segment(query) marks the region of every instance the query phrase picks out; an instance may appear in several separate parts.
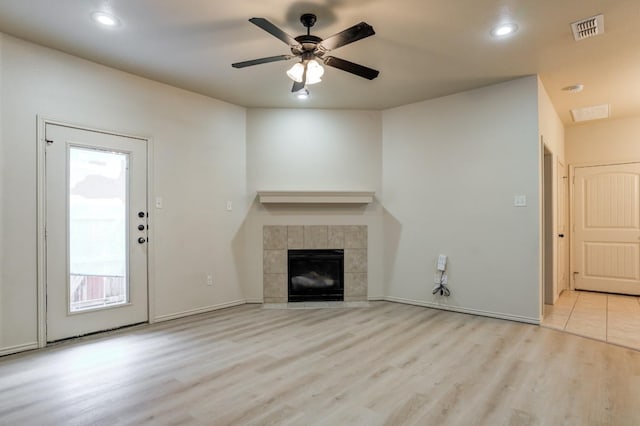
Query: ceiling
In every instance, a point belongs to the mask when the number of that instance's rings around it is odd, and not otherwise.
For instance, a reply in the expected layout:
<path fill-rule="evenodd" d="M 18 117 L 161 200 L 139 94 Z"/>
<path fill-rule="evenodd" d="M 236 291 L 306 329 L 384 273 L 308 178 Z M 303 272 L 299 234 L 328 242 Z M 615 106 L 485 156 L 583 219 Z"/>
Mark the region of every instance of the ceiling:
<path fill-rule="evenodd" d="M 640 0 L 322 0 L 288 1 L 277 0 L 0 0 L 0 31 L 112 67 L 246 107 L 301 107 L 347 109 L 383 109 L 442 96 L 526 75 L 539 74 L 563 122 L 568 126 L 573 125 L 569 109 L 607 103 L 611 105 L 611 118 L 640 115 Z M 314 12 L 319 18 L 311 33 L 325 38 L 364 20 L 375 28 L 376 35 L 332 51 L 333 55 L 380 70 L 380 76 L 372 82 L 328 66 L 322 83 L 310 86 L 311 98 L 302 102 L 291 95 L 291 82 L 284 73 L 295 61 L 276 62 L 240 69 L 231 68 L 231 63 L 289 53 L 288 46 L 248 21 L 252 17 L 264 17 L 294 37 L 306 31 L 299 21 L 300 14 Z M 572 39 L 570 22 L 604 13 L 605 34 L 577 42 Z M 121 19 L 122 25 L 116 28 L 101 28 L 90 19 L 91 12 L 109 11 Z M 505 21 L 518 23 L 519 31 L 510 37 L 497 39 L 490 36 L 491 27 Z M 563 87 L 580 83 L 586 87 L 579 94 L 562 91 Z"/>

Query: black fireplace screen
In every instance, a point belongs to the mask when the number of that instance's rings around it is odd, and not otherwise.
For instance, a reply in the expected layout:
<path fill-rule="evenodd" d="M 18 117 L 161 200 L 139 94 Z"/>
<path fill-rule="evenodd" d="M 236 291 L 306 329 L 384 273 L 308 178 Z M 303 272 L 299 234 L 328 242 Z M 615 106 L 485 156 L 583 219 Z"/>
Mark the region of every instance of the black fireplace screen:
<path fill-rule="evenodd" d="M 288 302 L 313 301 L 344 301 L 344 251 L 340 249 L 331 249 L 325 250 L 316 249 L 312 250 L 288 250 Z"/>

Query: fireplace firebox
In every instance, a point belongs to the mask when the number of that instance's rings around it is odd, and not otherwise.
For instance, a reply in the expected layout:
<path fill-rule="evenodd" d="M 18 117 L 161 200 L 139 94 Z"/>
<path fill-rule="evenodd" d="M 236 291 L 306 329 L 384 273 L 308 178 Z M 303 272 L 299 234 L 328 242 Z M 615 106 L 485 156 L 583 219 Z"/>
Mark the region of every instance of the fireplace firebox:
<path fill-rule="evenodd" d="M 307 249 L 305 250 L 288 250 L 288 302 L 314 301 L 344 301 L 344 249 Z"/>

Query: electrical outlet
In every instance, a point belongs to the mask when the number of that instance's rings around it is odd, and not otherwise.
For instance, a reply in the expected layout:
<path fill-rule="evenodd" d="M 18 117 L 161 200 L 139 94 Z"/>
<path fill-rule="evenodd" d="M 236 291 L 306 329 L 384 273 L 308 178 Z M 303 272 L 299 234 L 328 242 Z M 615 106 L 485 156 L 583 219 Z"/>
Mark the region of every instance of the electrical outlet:
<path fill-rule="evenodd" d="M 443 274 L 442 277 L 442 284 L 445 285 L 448 283 L 448 276 L 447 274 Z"/>
<path fill-rule="evenodd" d="M 228 211 L 232 211 L 233 208 L 232 201 L 227 201 L 226 206 L 226 210 Z"/>
<path fill-rule="evenodd" d="M 206 282 L 207 286 L 213 286 L 213 279 L 212 275 L 208 274 L 206 278 Z"/>
<path fill-rule="evenodd" d="M 436 284 L 440 284 L 440 274 L 438 273 L 434 273 L 434 283 Z"/>

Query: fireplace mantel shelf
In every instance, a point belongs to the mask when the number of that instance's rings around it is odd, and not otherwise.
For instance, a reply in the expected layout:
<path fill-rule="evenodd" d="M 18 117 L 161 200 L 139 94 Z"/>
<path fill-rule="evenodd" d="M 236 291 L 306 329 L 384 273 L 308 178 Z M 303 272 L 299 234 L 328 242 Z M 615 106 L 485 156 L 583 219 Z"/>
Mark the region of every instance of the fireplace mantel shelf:
<path fill-rule="evenodd" d="M 369 204 L 373 202 L 375 192 L 370 191 L 258 191 L 259 201 L 263 204 Z"/>

